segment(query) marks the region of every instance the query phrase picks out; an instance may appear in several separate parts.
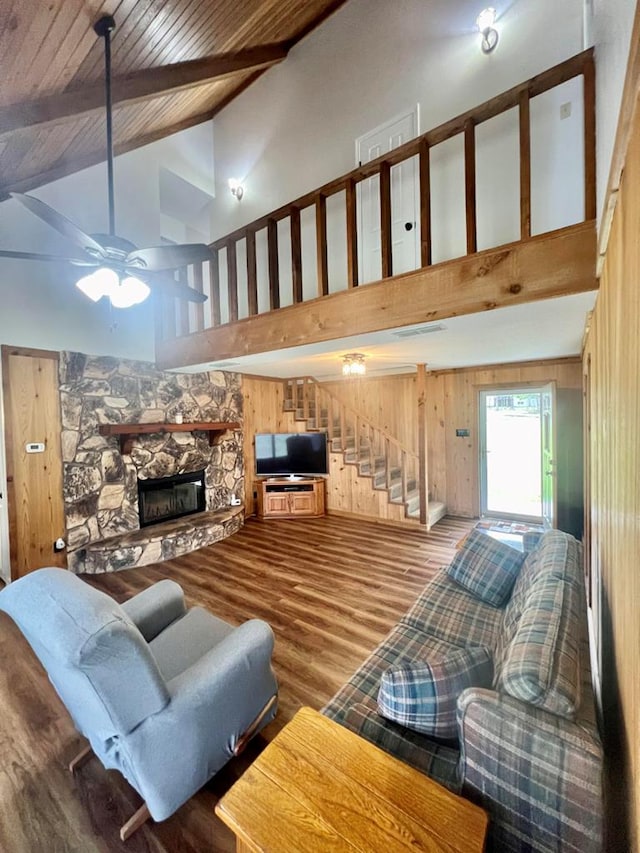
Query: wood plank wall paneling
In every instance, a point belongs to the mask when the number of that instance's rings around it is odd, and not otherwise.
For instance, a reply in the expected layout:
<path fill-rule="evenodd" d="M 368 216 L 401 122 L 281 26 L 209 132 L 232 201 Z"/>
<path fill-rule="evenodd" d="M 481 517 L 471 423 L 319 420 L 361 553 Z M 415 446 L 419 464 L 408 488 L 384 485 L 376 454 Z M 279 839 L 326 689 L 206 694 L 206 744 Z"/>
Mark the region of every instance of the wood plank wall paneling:
<path fill-rule="evenodd" d="M 580 359 L 575 358 L 431 373 L 427 377 L 427 416 L 429 489 L 430 499 L 445 502 L 450 515 L 475 518 L 479 510 L 479 494 L 477 428 L 477 387 L 549 382 L 555 380 L 559 388 L 582 388 L 582 371 Z M 323 383 L 328 390 L 346 404 L 359 411 L 375 425 L 393 435 L 410 450 L 417 452 L 418 430 L 416 374 L 401 374 L 387 377 L 372 377 L 351 382 L 339 381 Z M 245 454 L 247 477 L 247 512 L 253 512 L 252 483 L 255 466 L 252 441 L 256 431 L 305 431 L 304 423 L 295 421 L 292 414 L 282 411 L 282 386 L 280 382 L 244 377 L 243 382 L 245 397 Z M 403 508 L 388 504 L 385 492 L 375 492 L 366 478 L 357 478 L 354 466 L 344 465 L 341 454 L 330 454 L 330 474 L 327 485 L 327 503 L 329 510 L 358 514 L 390 521 L 403 521 Z M 455 428 L 468 428 L 471 434 L 469 438 L 456 438 Z"/>
<path fill-rule="evenodd" d="M 433 438 L 431 481 L 432 498 L 444 501 L 450 514 L 466 517 L 475 517 L 479 511 L 478 437 L 478 391 L 481 387 L 532 383 L 541 384 L 554 380 L 559 388 L 581 388 L 582 372 L 580 358 L 546 361 L 430 373 L 430 422 L 427 433 Z M 469 438 L 456 437 L 456 428 L 470 429 Z"/>
<path fill-rule="evenodd" d="M 54 552 L 53 544 L 58 537 L 66 538 L 62 494 L 62 451 L 60 441 L 61 432 L 58 387 L 58 354 L 4 346 L 2 350 L 3 382 L 6 419 L 6 443 L 11 565 L 12 580 L 40 567 L 47 566 L 66 567 L 66 552 Z M 44 443 L 44 452 L 26 453 L 26 442 Z"/>
<path fill-rule="evenodd" d="M 590 459 L 590 494 L 586 495 L 591 531 L 590 557 L 596 636 L 601 637 L 600 669 L 609 797 L 608 809 L 611 849 L 637 851 L 640 847 L 640 575 L 637 562 L 640 551 L 640 489 L 637 482 L 640 469 L 640 389 L 640 339 L 637 331 L 640 314 L 640 248 L 637 231 L 640 209 L 640 115 L 636 112 L 603 269 L 600 289 L 585 347 L 584 362 L 589 365 L 586 398 L 590 401 L 587 423 L 590 428 L 588 455 Z M 597 578 L 601 577 L 601 593 L 599 597 Z"/>
<path fill-rule="evenodd" d="M 407 416 L 416 410 L 416 377 L 414 373 L 409 373 L 383 377 L 374 377 L 349 381 L 336 381 L 322 383 L 328 390 L 346 404 L 354 408 L 380 428 L 390 433 L 407 448 L 416 453 L 418 448 L 417 419 Z"/>
<path fill-rule="evenodd" d="M 283 381 L 243 376 L 244 421 L 245 495 L 245 511 L 249 514 L 255 511 L 254 487 L 255 469 L 254 435 L 258 432 L 303 432 L 307 429 L 305 421 L 296 421 L 293 413 L 283 411 Z M 404 511 L 402 506 L 388 503 L 386 491 L 373 490 L 368 479 L 357 477 L 355 465 L 344 465 L 342 454 L 329 453 L 330 474 L 327 480 L 327 509 L 331 512 L 338 512 L 394 522 L 404 522 Z M 414 527 L 416 522 L 406 522 Z"/>

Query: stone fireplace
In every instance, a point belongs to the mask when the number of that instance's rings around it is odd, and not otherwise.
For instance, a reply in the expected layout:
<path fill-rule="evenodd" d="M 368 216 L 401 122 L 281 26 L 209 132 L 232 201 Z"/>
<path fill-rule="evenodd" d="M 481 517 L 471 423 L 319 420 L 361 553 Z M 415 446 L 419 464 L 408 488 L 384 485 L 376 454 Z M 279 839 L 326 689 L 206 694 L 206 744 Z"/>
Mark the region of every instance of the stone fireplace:
<path fill-rule="evenodd" d="M 242 495 L 244 488 L 244 466 L 241 428 L 218 432 L 212 444 L 206 431 L 158 432 L 136 435 L 123 453 L 118 437 L 100 435 L 99 426 L 109 424 L 174 424 L 179 414 L 185 424 L 211 422 L 242 423 L 242 396 L 239 375 L 220 371 L 192 374 L 180 374 L 158 371 L 153 364 L 66 352 L 60 358 L 60 396 L 62 420 L 63 481 L 69 568 L 77 572 L 98 572 L 138 566 L 183 554 L 235 532 L 244 520 L 241 510 L 230 505 L 233 497 Z M 180 486 L 197 474 L 202 478 L 201 500 L 204 504 L 203 510 L 174 520 L 156 519 L 156 523 L 141 526 L 139 481 L 150 483 L 165 478 L 176 478 Z M 189 489 L 181 489 L 173 500 L 184 504 Z M 155 497 L 155 511 L 163 499 Z"/>

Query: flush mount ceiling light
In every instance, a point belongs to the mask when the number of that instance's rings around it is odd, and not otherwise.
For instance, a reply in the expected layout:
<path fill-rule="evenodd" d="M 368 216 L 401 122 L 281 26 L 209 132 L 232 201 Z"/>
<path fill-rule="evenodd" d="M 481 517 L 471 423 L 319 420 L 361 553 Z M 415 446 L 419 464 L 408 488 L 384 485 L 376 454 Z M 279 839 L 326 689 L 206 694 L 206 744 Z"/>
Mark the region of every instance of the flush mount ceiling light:
<path fill-rule="evenodd" d="M 498 43 L 499 35 L 494 26 L 496 18 L 496 10 L 492 7 L 487 7 L 477 17 L 476 24 L 481 35 L 481 48 L 484 54 L 489 54 L 494 50 Z"/>
<path fill-rule="evenodd" d="M 233 196 L 239 201 L 241 200 L 244 194 L 244 184 L 236 178 L 229 178 L 228 183 L 229 188 Z"/>
<path fill-rule="evenodd" d="M 365 358 L 364 354 L 358 353 L 349 353 L 342 357 L 343 364 L 342 367 L 342 374 L 347 377 L 356 376 L 361 376 L 366 373 Z"/>

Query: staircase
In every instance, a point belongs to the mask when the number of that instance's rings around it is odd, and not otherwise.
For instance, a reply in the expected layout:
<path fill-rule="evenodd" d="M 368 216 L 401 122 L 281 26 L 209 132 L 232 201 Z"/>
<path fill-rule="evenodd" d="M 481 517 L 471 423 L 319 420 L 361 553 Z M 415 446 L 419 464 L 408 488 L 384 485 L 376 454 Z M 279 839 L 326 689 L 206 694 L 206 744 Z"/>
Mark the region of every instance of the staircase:
<path fill-rule="evenodd" d="M 387 491 L 389 503 L 404 505 L 404 514 L 407 519 L 420 522 L 421 514 L 419 480 L 419 460 L 417 454 L 405 447 L 394 437 L 351 408 L 311 377 L 303 377 L 284 380 L 284 410 L 292 413 L 296 421 L 305 423 L 305 431 L 323 431 L 327 433 L 331 453 L 341 453 L 345 464 L 356 466 L 358 478 L 368 478 L 371 489 Z M 429 500 L 425 518 L 427 530 L 446 514 L 446 506 L 441 502 Z"/>

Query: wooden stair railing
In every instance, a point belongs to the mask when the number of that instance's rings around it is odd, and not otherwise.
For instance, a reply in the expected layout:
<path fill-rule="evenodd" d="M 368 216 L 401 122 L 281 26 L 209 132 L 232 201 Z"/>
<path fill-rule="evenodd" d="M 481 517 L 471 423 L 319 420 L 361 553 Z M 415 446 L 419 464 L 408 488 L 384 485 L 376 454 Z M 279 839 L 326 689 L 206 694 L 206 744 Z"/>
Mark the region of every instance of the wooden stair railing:
<path fill-rule="evenodd" d="M 305 422 L 307 431 L 326 431 L 332 452 L 342 452 L 346 464 L 357 466 L 358 476 L 369 478 L 373 489 L 387 490 L 390 503 L 404 504 L 406 518 L 420 520 L 420 471 L 418 454 L 406 447 L 387 431 L 372 422 L 355 409 L 347 405 L 312 377 L 298 377 L 284 380 L 284 408 L 293 414 L 296 420 Z M 425 512 L 427 528 L 442 515 L 442 511 L 436 516 L 432 513 Z"/>
<path fill-rule="evenodd" d="M 290 266 L 293 304 L 303 302 L 303 273 L 301 243 L 301 211 L 312 209 L 315 217 L 317 297 L 328 296 L 327 199 L 339 193 L 345 193 L 347 264 L 347 286 L 352 289 L 359 285 L 356 189 L 359 183 L 376 176 L 380 179 L 381 270 L 383 280 L 393 275 L 390 168 L 417 156 L 419 180 L 421 268 L 432 264 L 430 151 L 434 146 L 461 134 L 464 140 L 466 229 L 466 253 L 477 252 L 476 172 L 476 126 L 513 108 L 519 111 L 520 189 L 520 231 L 522 240 L 531 239 L 531 151 L 530 100 L 578 76 L 583 76 L 584 122 L 583 133 L 585 222 L 596 218 L 595 133 L 595 79 L 593 49 L 589 49 L 431 130 L 378 158 L 273 211 L 217 240 L 211 246 L 213 256 L 211 262 L 191 267 L 181 273 L 194 288 L 208 292 L 209 302 L 205 308 L 178 303 L 177 313 L 173 299 L 163 298 L 156 325 L 157 340 L 169 340 L 222 324 L 220 268 L 221 252 L 225 255 L 226 277 L 226 322 L 233 322 L 239 318 L 238 269 L 238 246 L 244 242 L 246 261 L 246 304 L 248 317 L 259 313 L 256 238 L 261 231 L 266 238 L 266 272 L 268 276 L 269 311 L 280 308 L 280 258 L 278 244 L 278 224 L 288 219 L 291 249 Z"/>

